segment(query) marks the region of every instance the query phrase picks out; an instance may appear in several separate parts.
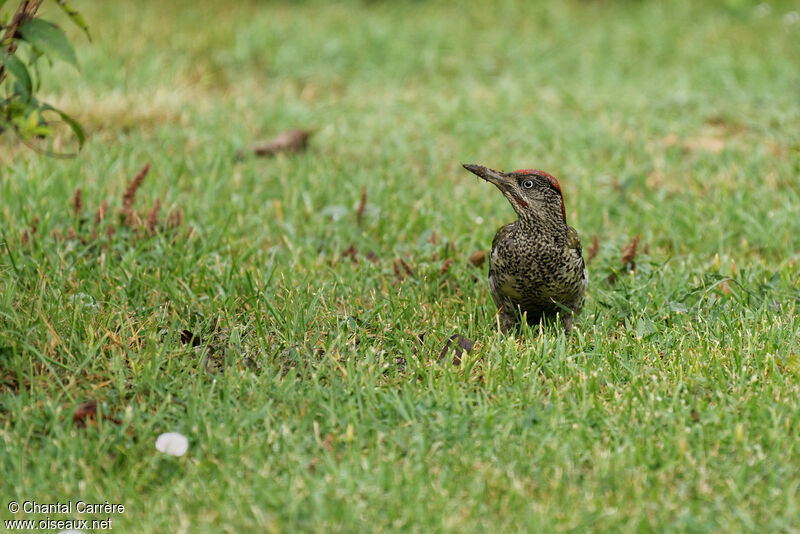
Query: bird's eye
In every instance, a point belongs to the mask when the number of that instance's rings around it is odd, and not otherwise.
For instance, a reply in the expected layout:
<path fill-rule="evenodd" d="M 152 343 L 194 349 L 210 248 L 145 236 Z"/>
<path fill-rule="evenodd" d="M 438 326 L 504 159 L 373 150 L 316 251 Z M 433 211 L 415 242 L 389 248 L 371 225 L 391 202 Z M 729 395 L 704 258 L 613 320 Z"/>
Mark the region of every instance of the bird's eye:
<path fill-rule="evenodd" d="M 531 180 L 526 180 L 521 183 L 523 188 L 529 189 L 533 187 L 533 181 Z"/>

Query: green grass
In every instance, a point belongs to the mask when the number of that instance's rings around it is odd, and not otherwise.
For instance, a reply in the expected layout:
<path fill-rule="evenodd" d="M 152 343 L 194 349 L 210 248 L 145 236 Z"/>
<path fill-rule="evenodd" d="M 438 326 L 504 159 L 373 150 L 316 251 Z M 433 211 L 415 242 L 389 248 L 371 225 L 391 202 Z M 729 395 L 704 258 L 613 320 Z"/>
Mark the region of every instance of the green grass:
<path fill-rule="evenodd" d="M 114 529 L 125 532 L 370 531 L 796 531 L 800 522 L 800 323 L 797 319 L 800 247 L 800 97 L 797 72 L 800 24 L 788 24 L 792 3 L 774 3 L 766 15 L 747 2 L 597 2 L 543 4 L 414 2 L 336 3 L 78 2 L 94 34 L 91 44 L 71 29 L 83 70 L 55 69 L 45 80 L 52 100 L 83 121 L 91 137 L 75 160 L 50 159 L 19 149 L 8 135 L 0 141 L 0 496 L 0 518 L 43 518 L 7 512 L 8 500 L 122 502 L 127 511 L 112 516 Z M 467 262 L 514 213 L 500 194 L 459 167 L 461 162 L 545 169 L 562 179 L 569 222 L 580 232 L 585 248 L 598 236 L 585 309 L 571 337 L 552 327 L 511 338 L 498 333 L 482 267 Z M 117 215 L 125 185 L 147 161 L 151 166 L 134 208 L 146 212 L 158 197 L 164 214 L 179 208 L 184 216 L 180 229 L 151 237 L 125 230 L 84 243 L 50 237 L 79 224 L 72 210 L 73 191 L 82 188 L 85 236 L 103 199 Z M 315 129 L 308 152 L 236 162 L 235 151 L 293 126 Z M 72 420 L 77 405 L 92 398 L 121 422 L 78 428 Z M 461 366 L 437 363 L 439 351 L 454 332 L 477 341 Z M 167 430 L 187 434 L 191 448 L 181 459 L 157 454 L 154 439 Z M 642 239 L 635 272 L 624 271 L 620 249 L 637 233 Z M 355 213 L 363 187 L 369 195 L 361 226 Z M 27 245 L 20 238 L 35 216 L 38 230 Z M 181 342 L 182 329 L 200 337 L 197 348 Z M 402 257 L 412 274 L 398 278 L 394 266 Z M 342 256 L 352 243 L 359 263 Z"/>

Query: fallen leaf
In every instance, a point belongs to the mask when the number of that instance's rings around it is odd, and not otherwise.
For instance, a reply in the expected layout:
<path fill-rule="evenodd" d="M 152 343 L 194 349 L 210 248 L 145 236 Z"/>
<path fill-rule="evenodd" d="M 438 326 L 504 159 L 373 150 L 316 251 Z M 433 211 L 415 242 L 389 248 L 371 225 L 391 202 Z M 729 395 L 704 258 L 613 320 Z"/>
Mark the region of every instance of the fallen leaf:
<path fill-rule="evenodd" d="M 445 363 L 447 359 L 448 353 L 453 347 L 453 356 L 452 363 L 455 367 L 461 364 L 462 356 L 464 353 L 469 354 L 472 350 L 475 342 L 459 334 L 455 334 L 450 337 L 439 355 L 438 359 L 439 363 Z M 453 346 L 455 341 L 455 348 Z"/>
<path fill-rule="evenodd" d="M 251 147 L 251 151 L 257 156 L 272 156 L 281 152 L 298 152 L 306 149 L 311 132 L 307 130 L 293 129 L 281 133 L 275 137 L 269 140 L 257 142 Z"/>
<path fill-rule="evenodd" d="M 77 407 L 73 416 L 73 423 L 79 428 L 85 428 L 88 424 L 97 427 L 97 421 L 98 415 L 97 406 L 97 402 L 92 400 L 84 402 Z M 101 414 L 101 419 L 106 420 L 118 425 L 122 424 L 120 420 L 105 414 Z"/>
<path fill-rule="evenodd" d="M 481 267 L 485 262 L 487 254 L 483 249 L 478 251 L 474 252 L 470 255 L 469 260 L 471 264 L 477 267 Z"/>
<path fill-rule="evenodd" d="M 367 259 L 374 264 L 380 263 L 379 262 L 379 260 L 377 256 L 374 252 L 370 251 L 369 251 L 366 256 Z"/>
<path fill-rule="evenodd" d="M 191 331 L 185 329 L 180 332 L 180 342 L 183 344 L 191 344 L 193 348 L 199 346 L 202 342 L 200 337 L 192 333 Z"/>

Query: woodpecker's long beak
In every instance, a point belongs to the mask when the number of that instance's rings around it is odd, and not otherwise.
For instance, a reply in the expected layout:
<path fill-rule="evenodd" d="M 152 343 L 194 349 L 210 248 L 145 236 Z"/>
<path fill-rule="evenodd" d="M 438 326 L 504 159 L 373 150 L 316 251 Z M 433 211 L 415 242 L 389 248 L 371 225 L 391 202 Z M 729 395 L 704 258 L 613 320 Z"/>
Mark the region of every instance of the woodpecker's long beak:
<path fill-rule="evenodd" d="M 497 186 L 502 192 L 511 192 L 511 187 L 513 183 L 513 180 L 509 178 L 503 173 L 480 165 L 468 164 L 463 164 L 463 167 L 483 179 Z"/>

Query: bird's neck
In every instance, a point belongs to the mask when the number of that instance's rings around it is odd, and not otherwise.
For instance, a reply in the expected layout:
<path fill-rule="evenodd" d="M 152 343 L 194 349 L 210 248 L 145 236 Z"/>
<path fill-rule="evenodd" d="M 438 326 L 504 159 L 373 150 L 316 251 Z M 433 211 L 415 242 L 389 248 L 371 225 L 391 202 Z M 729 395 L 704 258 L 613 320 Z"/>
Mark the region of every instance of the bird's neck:
<path fill-rule="evenodd" d="M 545 216 L 535 212 L 527 212 L 518 215 L 518 219 L 516 223 L 516 234 L 524 236 L 536 236 L 549 242 L 556 244 L 567 239 L 568 226 L 559 213 L 559 217 Z"/>

